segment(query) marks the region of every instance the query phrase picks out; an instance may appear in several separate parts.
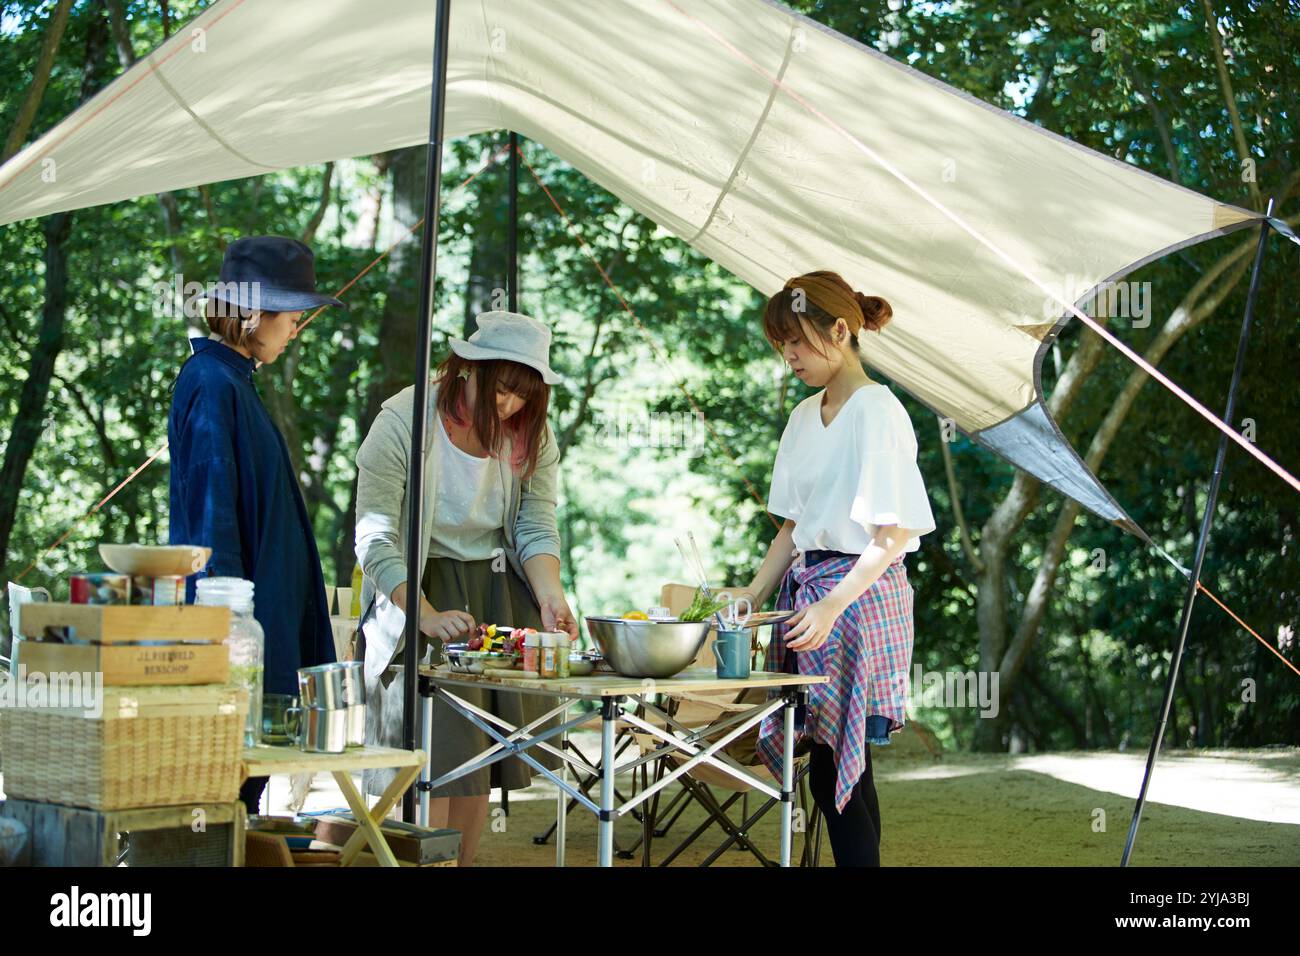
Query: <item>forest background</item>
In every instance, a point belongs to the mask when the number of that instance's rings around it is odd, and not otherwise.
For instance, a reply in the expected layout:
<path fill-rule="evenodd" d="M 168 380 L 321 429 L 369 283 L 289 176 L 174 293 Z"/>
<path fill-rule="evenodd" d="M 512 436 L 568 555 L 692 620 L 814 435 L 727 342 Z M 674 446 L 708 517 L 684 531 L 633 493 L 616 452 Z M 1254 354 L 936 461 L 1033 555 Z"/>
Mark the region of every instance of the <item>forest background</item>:
<path fill-rule="evenodd" d="M 338 289 L 396 242 L 393 252 L 346 293 L 349 311 L 327 310 L 255 381 L 288 443 L 314 523 L 327 581 L 347 584 L 352 571 L 356 449 L 382 401 L 413 381 L 419 242 L 400 239 L 422 216 L 425 149 L 418 147 L 49 216 L 0 228 L 0 551 L 6 577 L 60 591 L 69 573 L 100 568 L 97 543 L 166 541 L 169 475 L 165 453 L 94 515 L 85 513 L 165 443 L 170 388 L 197 324 L 157 304 L 159 283 L 215 281 L 225 246 L 240 235 L 297 236 L 313 246 L 321 288 Z M 654 604 L 664 580 L 688 580 L 672 538 L 694 529 L 717 581 L 746 582 L 773 531 L 746 483 L 764 495 L 786 415 L 806 395 L 761 337 L 761 296 L 550 154 L 541 144 L 524 140 L 519 193 L 520 307 L 554 329 L 553 363 L 566 380 L 553 391 L 551 418 L 562 452 L 560 517 L 565 582 L 577 613 L 621 612 Z M 1297 112 L 1300 87 L 1300 8 L 1295 3 L 1240 0 L 992 3 L 793 2 L 791 8 L 1029 121 L 1222 201 L 1300 221 Z M 997 719 L 979 719 L 975 707 L 916 708 L 949 746 L 987 750 L 1145 747 L 1158 709 L 1186 582 L 1154 552 L 979 448 L 896 387 L 913 420 L 938 528 L 907 563 L 916 594 L 916 662 L 925 672 L 999 671 L 1002 702 Z M 1171 554 L 1190 565 L 1218 437 L 1199 417 L 1075 321 L 1044 363 L 1044 385 L 1068 437 L 1120 503 Z M 184 0 L 46 0 L 0 3 L 0 155 L 11 156 L 183 25 L 205 5 Z M 1127 277 L 1147 292 L 1150 321 L 1113 324 L 1121 337 L 1212 409 L 1221 410 L 1231 374 L 1256 236 L 1253 230 L 1183 249 Z M 1300 743 L 1300 678 L 1203 597 L 1194 616 L 1166 741 L 1173 748 Z M 1203 580 L 1293 663 L 1300 606 L 1296 497 L 1275 477 L 1231 446 Z M 446 145 L 433 358 L 444 356 L 448 337 L 468 335 L 478 312 L 501 305 L 506 273 L 507 166 L 498 161 L 461 187 L 504 143 L 504 131 Z M 1300 250 L 1271 238 L 1235 423 L 1291 472 L 1300 471 L 1300 400 L 1296 387 Z M 680 388 L 693 395 L 734 460 L 691 413 Z M 587 256 L 585 242 L 643 327 L 634 323 Z M 566 212 L 567 223 L 529 172 L 530 165 Z"/>

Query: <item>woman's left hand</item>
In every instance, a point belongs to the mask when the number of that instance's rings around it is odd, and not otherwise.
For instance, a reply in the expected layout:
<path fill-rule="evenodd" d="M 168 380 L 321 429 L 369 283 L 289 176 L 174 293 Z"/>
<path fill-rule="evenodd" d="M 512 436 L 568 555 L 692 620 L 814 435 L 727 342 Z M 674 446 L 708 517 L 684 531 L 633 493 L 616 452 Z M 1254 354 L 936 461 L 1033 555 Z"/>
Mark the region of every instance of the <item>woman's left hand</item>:
<path fill-rule="evenodd" d="M 570 638 L 575 642 L 580 638 L 576 618 L 563 596 L 541 598 L 539 606 L 544 631 L 563 631 L 569 634 Z"/>
<path fill-rule="evenodd" d="M 796 613 L 788 622 L 789 629 L 785 636 L 787 649 L 797 651 L 814 650 L 826 642 L 841 612 L 836 606 L 824 599 L 805 607 Z"/>

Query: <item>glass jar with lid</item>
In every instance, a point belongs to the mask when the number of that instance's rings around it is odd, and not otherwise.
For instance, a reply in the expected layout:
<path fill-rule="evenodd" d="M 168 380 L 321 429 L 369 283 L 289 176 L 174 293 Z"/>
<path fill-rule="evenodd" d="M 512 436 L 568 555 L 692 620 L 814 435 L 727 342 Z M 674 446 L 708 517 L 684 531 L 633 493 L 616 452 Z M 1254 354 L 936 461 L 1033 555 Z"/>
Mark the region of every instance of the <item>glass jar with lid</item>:
<path fill-rule="evenodd" d="M 262 703 L 265 645 L 264 632 L 253 615 L 254 605 L 253 601 L 254 585 L 252 581 L 233 577 L 209 577 L 198 580 L 196 603 L 202 605 L 230 607 L 231 611 L 230 628 L 226 642 L 230 655 L 230 683 L 248 690 L 249 706 L 245 727 L 245 746 L 255 746 L 261 743 Z"/>

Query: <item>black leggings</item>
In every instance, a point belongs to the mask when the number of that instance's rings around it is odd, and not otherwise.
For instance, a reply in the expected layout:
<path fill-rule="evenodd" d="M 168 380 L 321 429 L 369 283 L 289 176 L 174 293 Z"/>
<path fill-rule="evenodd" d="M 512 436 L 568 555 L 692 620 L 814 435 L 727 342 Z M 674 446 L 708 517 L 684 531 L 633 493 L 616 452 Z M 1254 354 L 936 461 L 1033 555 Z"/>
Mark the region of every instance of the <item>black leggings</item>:
<path fill-rule="evenodd" d="M 841 814 L 835 807 L 837 768 L 833 748 L 814 741 L 810 755 L 809 783 L 811 795 L 823 815 L 836 866 L 879 866 L 880 812 L 872 775 L 870 744 L 864 746 L 864 768 Z"/>
<path fill-rule="evenodd" d="M 261 799 L 269 781 L 269 777 L 250 777 L 243 782 L 240 788 L 239 799 L 245 804 L 248 815 L 255 815 L 260 813 L 260 807 Z"/>

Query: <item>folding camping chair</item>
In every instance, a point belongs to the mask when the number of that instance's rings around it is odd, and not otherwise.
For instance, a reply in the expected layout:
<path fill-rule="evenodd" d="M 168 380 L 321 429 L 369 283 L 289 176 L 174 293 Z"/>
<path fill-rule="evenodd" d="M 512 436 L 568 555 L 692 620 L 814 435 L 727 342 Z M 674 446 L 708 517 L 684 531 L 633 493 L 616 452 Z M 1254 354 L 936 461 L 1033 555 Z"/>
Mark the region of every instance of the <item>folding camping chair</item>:
<path fill-rule="evenodd" d="M 662 839 L 693 803 L 705 809 L 706 819 L 684 838 L 659 865 L 667 866 L 716 824 L 727 837 L 700 865 L 709 866 L 732 846 L 749 851 L 762 865 L 776 866 L 748 837 L 754 825 L 779 804 L 770 797 L 753 813 L 748 812 L 752 788 L 739 779 L 709 764 L 699 764 L 678 778 L 683 787 L 660 810 L 660 793 L 656 793 L 649 802 L 640 840 L 643 866 L 650 866 L 653 839 Z M 765 691 L 753 689 L 740 692 L 729 691 L 670 694 L 667 712 L 681 725 L 697 731 L 722 719 L 728 714 L 744 711 L 765 699 Z M 821 834 L 821 815 L 810 797 L 807 784 L 808 760 L 805 754 L 796 754 L 795 777 L 800 809 L 806 822 L 804 847 L 800 860 L 800 866 L 819 866 Z M 647 788 L 687 760 L 685 756 L 645 733 L 631 734 L 643 756 L 662 749 L 663 755 L 639 768 L 641 789 Z M 724 749 L 723 753 L 757 775 L 767 777 L 771 774 L 755 755 L 757 727 Z M 686 585 L 665 584 L 659 602 L 677 614 L 689 604 L 695 589 Z M 714 666 L 712 641 L 706 640 L 693 666 Z M 732 819 L 730 812 L 740 802 L 740 820 Z M 731 791 L 721 800 L 714 790 Z M 668 818 L 662 827 L 657 825 L 661 814 Z M 629 859 L 636 847 L 620 854 Z M 654 765 L 654 781 L 650 780 L 650 765 Z"/>

